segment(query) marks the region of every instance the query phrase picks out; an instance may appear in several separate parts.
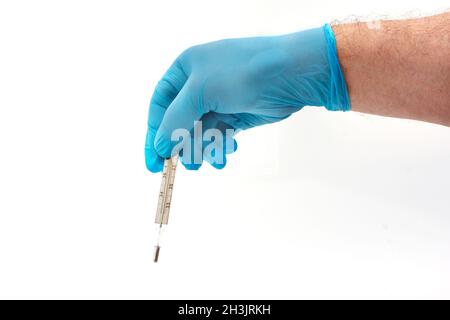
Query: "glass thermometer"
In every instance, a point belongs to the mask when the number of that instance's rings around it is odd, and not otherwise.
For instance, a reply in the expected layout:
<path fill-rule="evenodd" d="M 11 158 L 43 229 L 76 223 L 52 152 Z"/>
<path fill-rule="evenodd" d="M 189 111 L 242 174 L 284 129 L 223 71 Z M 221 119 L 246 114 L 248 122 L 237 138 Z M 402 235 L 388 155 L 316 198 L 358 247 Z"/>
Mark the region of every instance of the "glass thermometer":
<path fill-rule="evenodd" d="M 158 262 L 159 255 L 160 251 L 160 245 L 161 235 L 163 232 L 164 226 L 168 224 L 168 220 L 175 177 L 178 156 L 174 156 L 171 158 L 165 159 L 164 166 L 161 183 L 155 220 L 158 229 L 157 232 L 157 241 L 155 246 L 154 259 L 154 263 Z"/>

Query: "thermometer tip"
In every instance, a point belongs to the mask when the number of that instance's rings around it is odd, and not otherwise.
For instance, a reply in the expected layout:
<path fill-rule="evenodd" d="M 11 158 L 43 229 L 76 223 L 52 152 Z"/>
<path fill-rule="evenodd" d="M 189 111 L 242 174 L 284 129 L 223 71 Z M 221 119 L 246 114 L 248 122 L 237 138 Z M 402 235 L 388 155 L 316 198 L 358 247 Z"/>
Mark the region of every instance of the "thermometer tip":
<path fill-rule="evenodd" d="M 160 249 L 160 248 L 159 244 L 158 246 L 155 246 L 154 257 L 154 263 L 157 263 L 158 261 Z"/>

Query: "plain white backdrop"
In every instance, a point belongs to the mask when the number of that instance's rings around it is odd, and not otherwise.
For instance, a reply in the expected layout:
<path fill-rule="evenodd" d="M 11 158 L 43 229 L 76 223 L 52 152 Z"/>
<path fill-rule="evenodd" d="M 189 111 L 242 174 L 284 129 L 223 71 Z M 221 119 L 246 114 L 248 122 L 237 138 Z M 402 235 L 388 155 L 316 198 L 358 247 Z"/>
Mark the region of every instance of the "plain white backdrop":
<path fill-rule="evenodd" d="M 158 265 L 151 262 L 155 237 L 154 220 L 160 177 L 145 171 L 144 148 L 148 105 L 154 86 L 175 57 L 188 46 L 221 38 L 288 33 L 319 25 L 339 18 L 431 13 L 449 5 L 448 1 L 275 0 L 271 1 L 0 1 L 0 298 L 236 298 L 450 298 L 450 128 L 430 124 L 349 113 L 330 113 L 321 108 L 306 108 L 285 121 L 238 134 L 238 149 L 222 172 L 205 165 L 197 172 L 178 170 L 169 227 Z"/>

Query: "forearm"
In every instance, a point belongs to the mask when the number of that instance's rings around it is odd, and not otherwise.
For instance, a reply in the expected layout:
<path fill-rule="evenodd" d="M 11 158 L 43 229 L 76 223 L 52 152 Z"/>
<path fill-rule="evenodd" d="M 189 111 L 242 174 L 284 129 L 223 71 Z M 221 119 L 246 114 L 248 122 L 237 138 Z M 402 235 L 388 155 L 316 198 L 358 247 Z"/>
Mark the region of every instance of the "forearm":
<path fill-rule="evenodd" d="M 450 126 L 450 12 L 434 16 L 417 19 L 390 21 L 380 21 L 376 23 L 357 23 L 336 25 L 332 26 L 335 35 L 339 59 L 347 84 L 353 111 L 379 115 L 413 119 L 437 123 Z"/>

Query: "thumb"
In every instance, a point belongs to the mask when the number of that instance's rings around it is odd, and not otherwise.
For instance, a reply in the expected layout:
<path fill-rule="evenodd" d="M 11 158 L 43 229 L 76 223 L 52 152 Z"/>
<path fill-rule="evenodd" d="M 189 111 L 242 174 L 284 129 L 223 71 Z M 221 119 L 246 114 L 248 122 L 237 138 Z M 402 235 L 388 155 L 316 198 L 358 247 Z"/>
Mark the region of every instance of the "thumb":
<path fill-rule="evenodd" d="M 171 137 L 173 132 L 178 129 L 183 129 L 188 130 L 185 132 L 190 132 L 194 126 L 194 122 L 199 120 L 205 113 L 201 99 L 194 99 L 193 97 L 198 95 L 193 95 L 191 90 L 192 86 L 188 81 L 170 105 L 166 111 L 163 119 L 156 133 L 154 145 L 156 151 L 161 157 L 166 158 L 172 156 L 173 147 L 180 141 L 172 141 Z"/>

